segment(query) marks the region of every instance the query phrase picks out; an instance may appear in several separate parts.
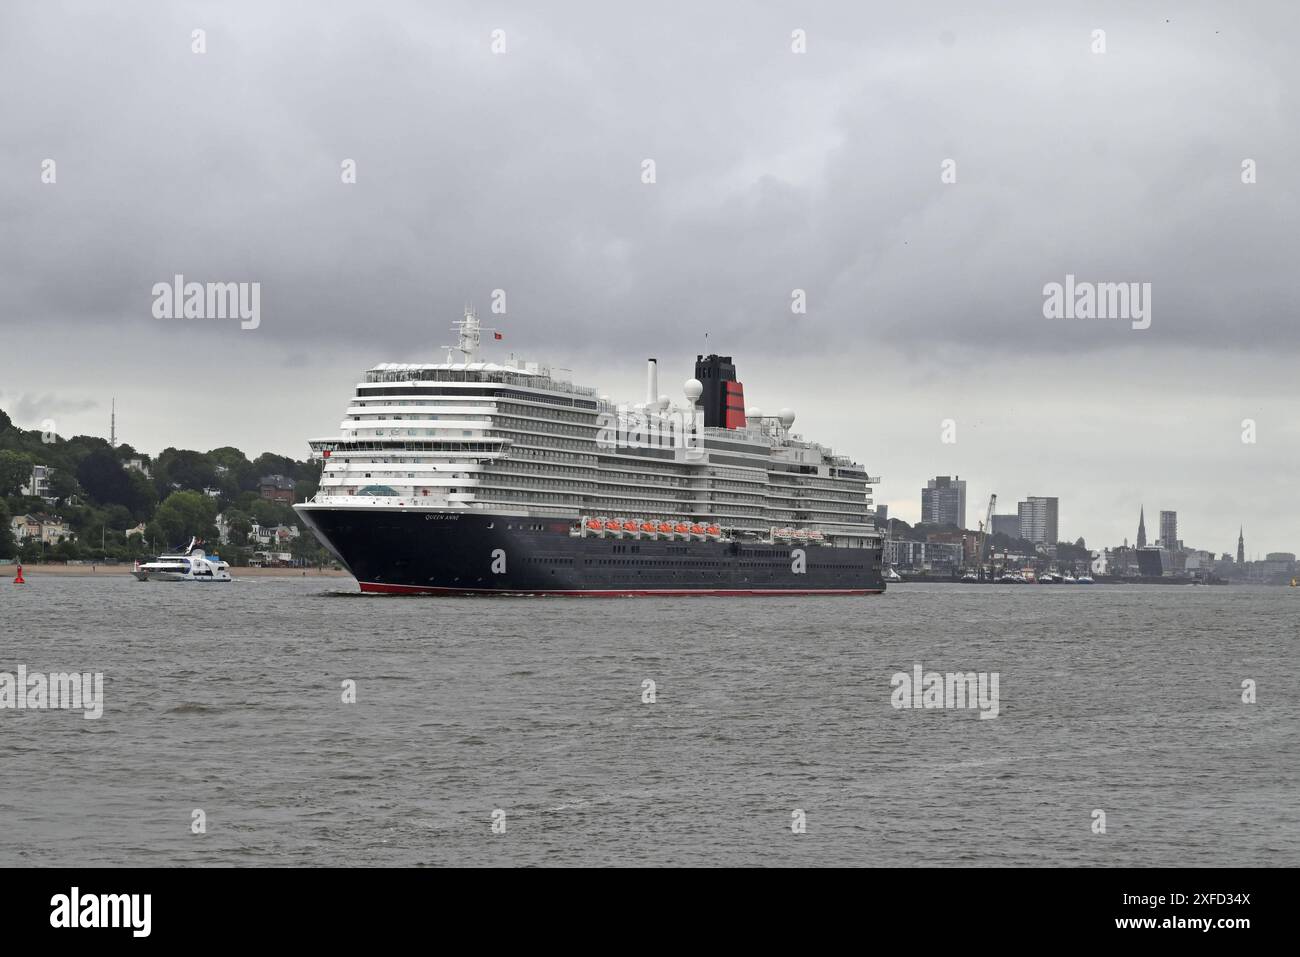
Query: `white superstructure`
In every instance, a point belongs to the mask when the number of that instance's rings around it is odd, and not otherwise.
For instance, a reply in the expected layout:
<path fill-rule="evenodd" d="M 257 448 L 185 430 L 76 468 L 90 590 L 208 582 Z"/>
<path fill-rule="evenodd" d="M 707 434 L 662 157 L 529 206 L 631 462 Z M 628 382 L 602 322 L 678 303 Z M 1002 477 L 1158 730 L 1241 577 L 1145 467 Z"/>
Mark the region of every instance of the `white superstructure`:
<path fill-rule="evenodd" d="M 771 537 L 775 531 L 818 533 L 842 545 L 861 545 L 874 536 L 870 479 L 863 467 L 791 432 L 795 414 L 787 409 L 772 417 L 751 409 L 741 428 L 705 428 L 698 405 L 701 383 L 688 379 L 679 404 L 658 393 L 657 362 L 650 360 L 646 402 L 624 407 L 533 362 L 496 363 L 479 361 L 480 321 L 469 309 L 456 325 L 459 341 L 442 364 L 378 364 L 358 383 L 336 436 L 310 441 L 325 465 L 314 506 L 479 510 L 497 514 L 571 519 L 606 515 L 652 522 L 713 522 L 731 531 Z"/>

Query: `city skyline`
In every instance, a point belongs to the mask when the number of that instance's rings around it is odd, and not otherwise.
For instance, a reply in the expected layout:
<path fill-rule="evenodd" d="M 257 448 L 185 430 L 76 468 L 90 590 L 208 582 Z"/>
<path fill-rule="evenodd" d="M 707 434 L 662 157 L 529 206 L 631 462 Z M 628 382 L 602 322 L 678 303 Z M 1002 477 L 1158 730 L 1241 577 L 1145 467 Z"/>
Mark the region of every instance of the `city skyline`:
<path fill-rule="evenodd" d="M 188 448 L 203 452 L 229 445 L 253 455 L 266 451 L 301 460 L 308 459 L 308 452 L 276 449 L 264 449 L 242 445 L 235 441 L 226 441 L 203 448 L 172 442 L 160 448 L 145 448 L 125 437 L 118 436 L 119 444 L 129 445 L 138 452 L 155 458 L 165 447 Z M 1121 546 L 1127 541 L 1133 547 L 1138 547 L 1138 536 L 1144 517 L 1145 501 L 1138 504 L 1138 517 L 1133 535 L 1123 534 L 1114 540 L 1096 541 L 1084 531 L 1067 535 L 1058 528 L 1059 540 L 1072 543 L 1082 536 L 1089 548 L 1096 550 Z M 1245 524 L 1238 523 L 1238 538 L 1233 538 L 1233 546 L 1220 548 L 1201 540 L 1185 539 L 1185 547 L 1212 552 L 1217 556 L 1224 554 L 1237 555 L 1239 538 L 1244 538 Z M 117 420 L 116 401 L 110 400 L 110 419 L 108 431 L 102 433 L 90 428 L 60 435 L 65 439 L 74 434 L 94 435 L 108 439 L 115 433 Z M 1300 552 L 1300 540 L 1290 547 L 1284 542 L 1279 547 L 1246 551 L 1246 561 L 1263 560 L 1268 553 Z M 920 507 L 915 508 L 916 521 L 896 514 L 895 504 L 876 493 L 874 500 L 877 506 L 886 506 L 890 519 L 899 519 L 912 526 L 920 523 Z M 968 516 L 966 530 L 975 530 L 983 519 L 988 494 L 978 501 L 977 511 Z M 1013 504 L 1018 505 L 1031 498 L 1045 498 L 1041 496 L 1007 496 L 999 493 L 998 509 L 1006 509 Z M 960 481 L 962 502 L 965 503 L 967 480 L 954 476 L 936 476 L 926 480 L 925 492 L 937 478 L 951 478 L 954 484 Z M 993 517 L 995 526 L 998 519 L 1013 519 L 1019 524 L 1020 516 L 1015 512 L 996 511 Z M 16 427 L 30 429 L 37 428 L 23 423 L 0 403 L 0 410 L 10 413 Z M 1177 515 L 1179 509 L 1157 509 L 1158 513 L 1171 512 Z M 1059 503 L 1060 496 L 1050 496 L 1054 500 Z M 1152 538 L 1148 544 L 1152 544 L 1158 539 Z"/>

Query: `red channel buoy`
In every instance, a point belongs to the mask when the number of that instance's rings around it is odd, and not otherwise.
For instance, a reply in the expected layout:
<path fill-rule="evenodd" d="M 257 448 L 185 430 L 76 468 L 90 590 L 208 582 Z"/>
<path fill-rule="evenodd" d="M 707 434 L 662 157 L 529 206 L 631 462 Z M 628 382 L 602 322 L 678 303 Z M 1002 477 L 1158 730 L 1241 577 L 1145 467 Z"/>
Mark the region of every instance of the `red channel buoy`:
<path fill-rule="evenodd" d="M 16 568 L 16 574 L 13 584 L 21 584 L 26 583 L 22 573 L 22 567 L 20 563 Z"/>

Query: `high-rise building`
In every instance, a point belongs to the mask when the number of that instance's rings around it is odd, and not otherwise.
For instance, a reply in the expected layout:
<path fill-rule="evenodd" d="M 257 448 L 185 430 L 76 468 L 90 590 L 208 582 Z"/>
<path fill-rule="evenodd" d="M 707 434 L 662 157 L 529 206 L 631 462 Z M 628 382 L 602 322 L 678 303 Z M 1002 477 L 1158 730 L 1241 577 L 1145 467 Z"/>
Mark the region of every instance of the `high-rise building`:
<path fill-rule="evenodd" d="M 1011 538 L 1016 539 L 1020 538 L 1019 514 L 1005 514 L 1001 515 L 995 514 L 992 518 L 990 534 L 1004 534 Z"/>
<path fill-rule="evenodd" d="M 1171 550 L 1178 548 L 1177 521 L 1176 511 L 1168 510 L 1161 510 L 1160 515 L 1160 547 Z"/>
<path fill-rule="evenodd" d="M 1244 566 L 1245 562 L 1244 537 L 1244 527 L 1239 526 L 1239 536 L 1237 545 L 1236 562 L 1237 566 Z"/>
<path fill-rule="evenodd" d="M 926 524 L 951 525 L 965 529 L 966 506 L 966 482 L 958 477 L 940 476 L 928 481 L 926 488 L 921 490 L 921 522 Z"/>
<path fill-rule="evenodd" d="M 1140 508 L 1140 516 L 1136 542 L 1136 547 L 1143 548 L 1147 546 L 1147 539 L 1144 518 L 1144 508 Z"/>
<path fill-rule="evenodd" d="M 1054 545 L 1058 542 L 1058 521 L 1059 501 L 1058 497 L 1047 497 L 1029 496 L 1026 500 L 1018 503 L 1018 511 L 1020 538 L 1037 544 Z"/>

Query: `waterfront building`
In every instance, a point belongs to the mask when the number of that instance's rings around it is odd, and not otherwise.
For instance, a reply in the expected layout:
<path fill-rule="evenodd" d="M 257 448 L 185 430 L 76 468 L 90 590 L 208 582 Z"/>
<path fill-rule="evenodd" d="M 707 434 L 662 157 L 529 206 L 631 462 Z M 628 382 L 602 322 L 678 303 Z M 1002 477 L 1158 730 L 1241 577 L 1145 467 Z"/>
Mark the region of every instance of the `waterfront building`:
<path fill-rule="evenodd" d="M 1059 498 L 1052 497 L 1029 496 L 1026 500 L 1018 503 L 1019 537 L 1036 544 L 1054 546 L 1058 540 L 1058 532 Z"/>
<path fill-rule="evenodd" d="M 966 482 L 958 477 L 939 476 L 927 482 L 927 487 L 921 490 L 921 522 L 926 524 L 941 525 L 950 525 L 960 528 L 965 528 L 966 509 Z"/>
<path fill-rule="evenodd" d="M 1158 543 L 1165 549 L 1173 550 L 1180 547 L 1177 530 L 1177 512 L 1172 510 L 1161 510 L 1160 515 L 1160 538 Z"/>

